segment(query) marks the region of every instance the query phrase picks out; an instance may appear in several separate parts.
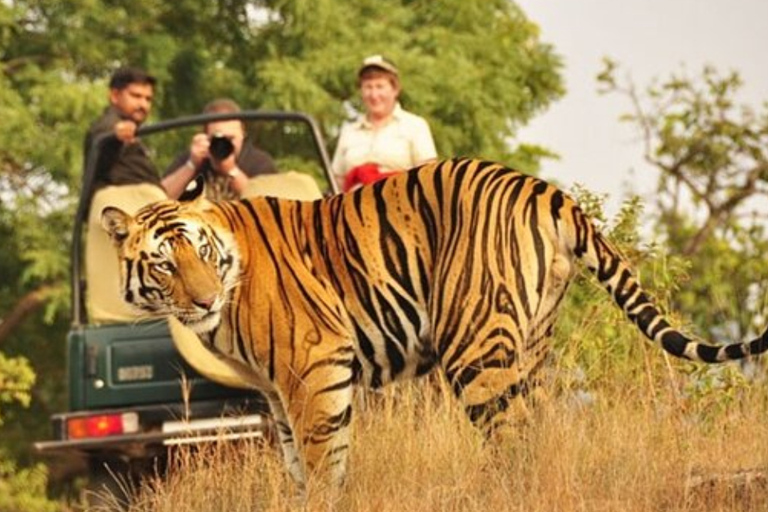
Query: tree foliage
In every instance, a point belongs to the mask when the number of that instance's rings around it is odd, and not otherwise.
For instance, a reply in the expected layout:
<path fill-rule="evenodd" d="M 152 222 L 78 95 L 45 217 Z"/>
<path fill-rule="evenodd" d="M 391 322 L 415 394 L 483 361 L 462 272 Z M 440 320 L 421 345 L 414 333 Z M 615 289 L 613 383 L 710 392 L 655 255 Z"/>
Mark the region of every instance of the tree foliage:
<path fill-rule="evenodd" d="M 27 360 L 21 357 L 9 358 L 0 352 L 0 425 L 3 425 L 3 404 L 15 402 L 19 403 L 24 406 L 28 406 L 31 398 L 30 389 L 34 383 L 35 377 L 33 372 Z"/>
<path fill-rule="evenodd" d="M 628 389 L 641 389 L 652 409 L 664 403 L 675 403 L 693 421 L 708 421 L 739 402 L 749 391 L 748 380 L 738 365 L 700 365 L 669 356 L 657 345 L 649 342 L 629 320 L 613 299 L 589 271 L 582 267 L 565 298 L 555 331 L 554 342 L 557 374 L 553 387 L 574 405 L 583 406 L 608 400 L 624 400 Z M 636 195 L 625 200 L 619 213 L 612 219 L 607 220 L 602 210 L 605 198 L 578 187 L 572 192 L 584 210 L 597 222 L 598 226 L 629 261 L 643 288 L 674 326 L 690 334 L 701 334 L 700 325 L 691 323 L 690 310 L 682 311 L 676 305 L 681 294 L 686 295 L 684 283 L 690 266 L 687 257 L 669 253 L 664 245 L 644 243 L 639 224 L 645 210 L 642 201 Z"/>
<path fill-rule="evenodd" d="M 691 259 L 686 281 L 675 305 L 688 314 L 711 335 L 728 339 L 741 338 L 754 333 L 756 320 L 764 320 L 768 283 L 759 277 L 768 275 L 768 264 L 764 257 L 768 244 L 768 235 L 765 231 L 766 210 L 762 201 L 768 193 L 768 103 L 760 110 L 736 103 L 742 80 L 737 72 L 722 74 L 711 67 L 705 67 L 699 76 L 689 77 L 684 72 L 672 74 L 668 79 L 654 82 L 641 92 L 631 79 L 620 80 L 616 78 L 617 65 L 609 60 L 598 79 L 604 91 L 625 96 L 631 101 L 632 111 L 623 118 L 636 126 L 642 137 L 645 159 L 659 171 L 656 202 L 653 212 L 657 231 L 675 253 Z"/>
<path fill-rule="evenodd" d="M 54 512 L 62 509 L 59 505 L 45 497 L 46 493 L 47 472 L 43 464 L 38 464 L 33 467 L 20 469 L 3 457 L 0 452 L 0 510 L 5 511 L 44 512 Z"/>
<path fill-rule="evenodd" d="M 301 110 L 317 118 L 331 151 L 340 125 L 359 106 L 354 75 L 360 62 L 367 54 L 382 53 L 395 60 L 403 73 L 403 105 L 429 119 L 441 156 L 473 155 L 506 160 L 533 171 L 544 149 L 524 146 L 513 152 L 506 144 L 519 127 L 563 94 L 561 64 L 553 49 L 539 39 L 538 29 L 513 3 L 506 0 L 218 0 L 214 2 L 139 0 L 14 0 L 0 3 L 0 180 L 0 276 L 0 349 L 5 353 L 0 368 L 1 385 L 22 389 L 30 384 L 25 357 L 42 376 L 32 391 L 35 418 L 28 418 L 17 405 L 3 410 L 7 421 L 0 436 L 14 458 L 48 427 L 46 415 L 63 408 L 65 335 L 69 296 L 68 270 L 73 216 L 81 181 L 83 136 L 89 124 L 106 104 L 106 79 L 116 67 L 128 64 L 142 66 L 159 78 L 153 117 L 157 120 L 197 113 L 213 97 L 230 96 L 247 108 Z M 161 170 L 175 148 L 156 147 Z M 27 391 L 15 391 L 14 399 L 28 400 Z"/>
<path fill-rule="evenodd" d="M 69 245 L 69 225 L 80 180 L 82 138 L 88 124 L 105 104 L 105 78 L 119 65 L 135 63 L 159 76 L 156 119 L 196 113 L 214 96 L 231 96 L 248 108 L 305 110 L 318 120 L 332 148 L 340 124 L 358 104 L 354 75 L 363 56 L 383 52 L 398 62 L 403 74 L 405 105 L 430 119 L 441 155 L 474 155 L 516 161 L 534 169 L 540 150 L 525 147 L 514 156 L 506 143 L 519 127 L 563 93 L 559 59 L 551 48 L 539 40 L 537 27 L 513 4 L 505 0 L 462 2 L 457 0 L 425 1 L 326 1 L 293 0 L 265 1 L 229 0 L 202 3 L 191 0 L 173 2 L 110 0 L 21 0 L 0 4 L 0 114 L 4 115 L 0 135 L 6 143 L 0 150 L 0 215 L 8 214 L 22 263 L 21 280 L 27 290 L 54 285 L 51 295 L 57 306 L 66 304 L 67 261 L 61 249 Z"/>

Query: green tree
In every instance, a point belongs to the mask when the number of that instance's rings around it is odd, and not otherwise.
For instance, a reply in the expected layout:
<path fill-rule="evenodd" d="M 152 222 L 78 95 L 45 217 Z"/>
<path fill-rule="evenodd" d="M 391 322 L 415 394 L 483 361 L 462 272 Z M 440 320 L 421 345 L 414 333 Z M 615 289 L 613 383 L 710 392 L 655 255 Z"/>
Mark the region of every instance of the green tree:
<path fill-rule="evenodd" d="M 43 512 L 59 510 L 57 505 L 46 498 L 47 470 L 43 464 L 34 464 L 27 468 L 19 470 L 13 460 L 18 459 L 17 454 L 9 452 L 5 446 L 0 446 L 0 510 L 7 511 L 22 510 L 32 512 Z M 14 419 L 14 411 L 12 407 L 9 415 L 6 408 L 15 404 L 22 407 L 29 407 L 32 398 L 35 375 L 27 359 L 21 356 L 9 357 L 0 352 L 0 426 Z M 6 435 L 4 440 L 8 443 L 11 439 Z"/>
<path fill-rule="evenodd" d="M 49 0 L 21 0 L 0 5 L 0 112 L 3 116 L 0 184 L 5 210 L 13 216 L 14 236 L 21 238 L 24 264 L 20 277 L 26 286 L 15 292 L 20 296 L 61 307 L 66 303 L 68 225 L 80 184 L 82 134 L 105 103 L 105 79 L 117 65 L 133 63 L 151 70 L 160 79 L 156 115 L 159 119 L 197 112 L 211 97 L 229 95 L 250 108 L 291 109 L 307 111 L 319 121 L 331 148 L 341 122 L 358 103 L 354 75 L 363 55 L 384 52 L 396 60 L 404 73 L 404 103 L 431 121 L 440 153 L 445 156 L 474 155 L 510 161 L 533 170 L 541 149 L 524 146 L 513 152 L 507 142 L 519 127 L 563 93 L 559 59 L 550 46 L 539 41 L 538 28 L 512 3 L 505 0 L 481 1 L 311 1 L 307 0 L 199 2 L 192 0 L 164 3 L 147 0 L 79 0 L 68 2 Z M 9 333 L 23 315 L 2 315 L 12 320 L 0 334 Z"/>
<path fill-rule="evenodd" d="M 689 277 L 676 299 L 675 306 L 693 318 L 696 324 L 706 328 L 708 334 L 729 339 L 745 337 L 762 327 L 753 324 L 765 311 L 768 283 L 759 276 L 768 275 L 768 265 L 764 257 L 768 244 L 764 220 L 767 212 L 759 200 L 768 193 L 768 103 L 760 111 L 736 101 L 742 82 L 738 73 L 721 74 L 706 66 L 698 77 L 690 77 L 683 73 L 674 74 L 667 79 L 650 85 L 642 93 L 629 78 L 621 81 L 616 78 L 617 64 L 606 59 L 605 68 L 598 78 L 604 92 L 623 95 L 631 101 L 632 111 L 623 118 L 637 127 L 642 137 L 645 159 L 659 171 L 654 217 L 657 231 L 673 252 L 690 260 Z"/>
<path fill-rule="evenodd" d="M 7 511 L 46 512 L 54 512 L 62 509 L 56 502 L 51 501 L 45 497 L 46 489 L 47 473 L 44 466 L 40 464 L 28 469 L 18 469 L 14 464 L 0 457 L 0 510 Z"/>
<path fill-rule="evenodd" d="M 2 411 L 9 420 L 0 433 L 0 445 L 15 447 L 13 458 L 46 426 L 47 414 L 64 406 L 64 344 L 69 297 L 68 268 L 73 216 L 81 181 L 83 134 L 106 103 L 106 80 L 113 69 L 124 64 L 140 65 L 159 77 L 155 113 L 156 120 L 197 113 L 207 101 L 218 96 L 230 96 L 248 108 L 304 110 L 318 119 L 331 150 L 339 127 L 351 108 L 359 107 L 354 76 L 361 59 L 371 53 L 385 53 L 397 62 L 403 73 L 405 105 L 430 120 L 441 156 L 470 155 L 502 159 L 534 171 L 543 149 L 523 146 L 512 152 L 506 143 L 522 125 L 563 94 L 560 60 L 551 47 L 540 40 L 538 29 L 515 4 L 506 0 L 239 0 L 158 2 L 153 0 L 16 0 L 0 3 L 0 155 L 0 236 L 4 249 L 0 258 L 0 348 L 10 361 L 28 361 L 42 376 L 33 387 L 32 420 L 17 402 Z M 163 168 L 177 147 L 158 148 L 158 166 Z M 0 366 L 1 382 L 16 382 L 20 376 Z"/>

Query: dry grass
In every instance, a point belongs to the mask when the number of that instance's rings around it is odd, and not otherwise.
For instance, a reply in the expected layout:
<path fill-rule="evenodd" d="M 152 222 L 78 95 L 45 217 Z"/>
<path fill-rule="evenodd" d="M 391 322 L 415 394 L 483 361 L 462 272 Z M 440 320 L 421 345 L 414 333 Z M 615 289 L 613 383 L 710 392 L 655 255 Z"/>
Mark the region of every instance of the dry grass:
<path fill-rule="evenodd" d="M 678 400 L 669 393 L 656 394 L 652 402 L 644 398 L 648 392 L 626 389 L 585 408 L 570 406 L 568 400 L 555 400 L 538 411 L 536 419 L 520 429 L 520 436 L 497 445 L 485 442 L 452 399 L 426 382 L 394 386 L 358 410 L 347 485 L 338 491 L 310 486 L 306 499 L 299 498 L 274 449 L 256 443 L 211 445 L 198 450 L 179 451 L 170 478 L 146 481 L 131 511 L 279 511 L 292 510 L 325 511 L 588 511 L 765 511 L 768 506 L 768 486 L 765 474 L 753 473 L 750 482 L 736 474 L 739 470 L 768 468 L 767 393 L 755 385 L 722 411 L 703 420 L 681 410 Z"/>

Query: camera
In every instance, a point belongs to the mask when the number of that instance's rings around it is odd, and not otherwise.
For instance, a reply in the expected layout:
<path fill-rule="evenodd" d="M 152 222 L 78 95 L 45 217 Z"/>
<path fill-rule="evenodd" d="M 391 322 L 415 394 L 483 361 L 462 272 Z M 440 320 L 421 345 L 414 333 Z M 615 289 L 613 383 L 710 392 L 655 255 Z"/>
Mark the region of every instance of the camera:
<path fill-rule="evenodd" d="M 213 159 L 220 161 L 225 159 L 231 155 L 234 151 L 234 143 L 226 136 L 218 133 L 211 136 L 209 140 L 209 153 Z"/>

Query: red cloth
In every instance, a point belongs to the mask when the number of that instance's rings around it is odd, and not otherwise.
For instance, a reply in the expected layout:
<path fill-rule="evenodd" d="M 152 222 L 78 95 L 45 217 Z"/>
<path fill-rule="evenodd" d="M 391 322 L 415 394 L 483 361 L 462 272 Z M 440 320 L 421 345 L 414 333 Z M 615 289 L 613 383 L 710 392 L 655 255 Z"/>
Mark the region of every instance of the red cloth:
<path fill-rule="evenodd" d="M 345 192 L 350 190 L 358 186 L 374 183 L 392 174 L 391 172 L 382 171 L 377 164 L 368 162 L 355 167 L 350 170 L 345 177 L 343 187 Z"/>

